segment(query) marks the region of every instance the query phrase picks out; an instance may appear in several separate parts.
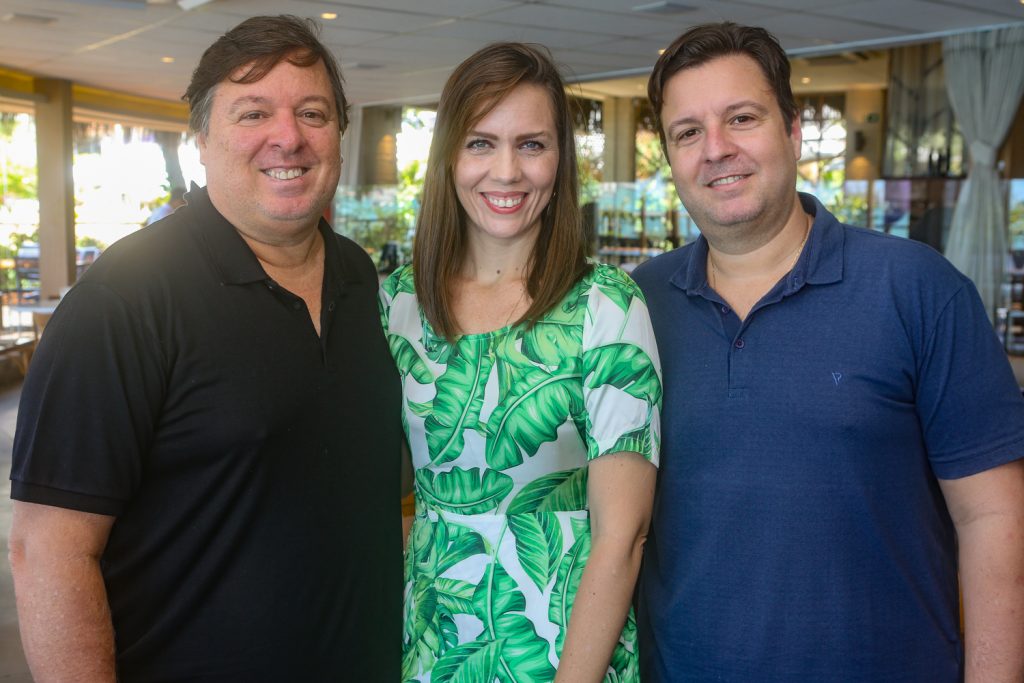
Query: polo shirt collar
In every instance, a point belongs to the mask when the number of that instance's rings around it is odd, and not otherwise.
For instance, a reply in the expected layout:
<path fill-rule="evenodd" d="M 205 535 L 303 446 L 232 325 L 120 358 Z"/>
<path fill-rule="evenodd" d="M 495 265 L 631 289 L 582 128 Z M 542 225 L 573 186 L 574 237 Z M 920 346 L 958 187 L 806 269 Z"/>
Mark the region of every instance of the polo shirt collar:
<path fill-rule="evenodd" d="M 801 283 L 818 284 L 829 284 L 841 281 L 843 276 L 845 231 L 843 226 L 821 203 L 815 196 L 805 193 L 798 193 L 804 211 L 814 217 L 812 228 L 803 253 L 792 271 L 792 275 L 796 276 Z"/>
<path fill-rule="evenodd" d="M 184 198 L 192 215 L 191 226 L 205 246 L 210 262 L 214 265 L 223 284 L 239 285 L 267 281 L 269 277 L 248 245 L 232 224 L 213 206 L 206 187 L 199 188 L 194 182 Z M 354 269 L 344 267 L 341 251 L 334 233 L 329 224 L 321 218 L 318 227 L 325 245 L 325 275 L 330 274 L 333 280 L 341 284 L 361 283 L 362 279 Z"/>
<path fill-rule="evenodd" d="M 685 255 L 680 266 L 670 278 L 671 283 L 691 296 L 702 294 L 710 290 L 708 283 L 706 267 L 707 263 L 708 244 L 702 233 L 697 239 L 693 246 Z"/>
<path fill-rule="evenodd" d="M 798 290 L 805 284 L 829 284 L 842 280 L 843 270 L 844 233 L 842 224 L 811 194 L 798 193 L 803 210 L 814 217 L 811 230 L 802 254 L 786 278 L 781 295 L 786 296 Z M 708 242 L 701 234 L 682 260 L 680 266 L 670 278 L 670 282 L 690 296 L 699 295 L 705 296 L 711 292 L 706 269 L 708 249 Z"/>

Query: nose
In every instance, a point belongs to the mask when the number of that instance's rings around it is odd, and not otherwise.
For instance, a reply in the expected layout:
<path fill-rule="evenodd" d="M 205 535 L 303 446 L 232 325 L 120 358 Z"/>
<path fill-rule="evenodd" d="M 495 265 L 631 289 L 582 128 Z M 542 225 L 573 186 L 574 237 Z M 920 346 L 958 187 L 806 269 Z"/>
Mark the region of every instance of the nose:
<path fill-rule="evenodd" d="M 502 183 L 514 183 L 521 179 L 521 167 L 518 149 L 513 146 L 507 145 L 501 145 L 497 151 L 492 173 L 495 180 Z"/>
<path fill-rule="evenodd" d="M 299 148 L 303 142 L 303 137 L 301 127 L 294 114 L 290 111 L 276 114 L 272 120 L 269 141 L 270 145 L 285 151 L 292 151 Z"/>
<path fill-rule="evenodd" d="M 705 156 L 708 161 L 719 161 L 730 157 L 736 154 L 737 149 L 730 132 L 725 126 L 709 126 L 705 133 L 705 139 L 704 152 Z"/>

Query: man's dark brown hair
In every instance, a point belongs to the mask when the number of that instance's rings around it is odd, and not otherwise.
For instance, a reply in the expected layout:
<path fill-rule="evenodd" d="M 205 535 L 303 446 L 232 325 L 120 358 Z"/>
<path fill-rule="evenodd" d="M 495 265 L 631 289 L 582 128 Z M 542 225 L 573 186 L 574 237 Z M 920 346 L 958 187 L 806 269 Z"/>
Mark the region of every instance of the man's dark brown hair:
<path fill-rule="evenodd" d="M 279 63 L 285 60 L 298 67 L 310 67 L 322 61 L 329 78 L 337 111 L 339 129 L 344 132 L 348 124 L 348 103 L 345 97 L 340 69 L 333 55 L 318 39 L 319 27 L 314 21 L 290 15 L 252 17 L 244 21 L 223 35 L 205 51 L 182 98 L 190 105 L 189 127 L 196 133 L 208 132 L 210 112 L 217 85 L 226 80 L 244 84 L 257 82 L 265 76 Z M 242 74 L 235 75 L 243 67 L 248 67 Z"/>

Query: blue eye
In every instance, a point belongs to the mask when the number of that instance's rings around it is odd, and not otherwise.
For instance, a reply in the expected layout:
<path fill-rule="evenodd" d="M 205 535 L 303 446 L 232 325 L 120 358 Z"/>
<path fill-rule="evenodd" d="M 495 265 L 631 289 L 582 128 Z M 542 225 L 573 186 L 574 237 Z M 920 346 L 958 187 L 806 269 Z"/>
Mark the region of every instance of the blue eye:
<path fill-rule="evenodd" d="M 469 142 L 465 145 L 467 149 L 476 150 L 485 149 L 491 145 L 487 140 L 480 138 L 469 140 Z"/>

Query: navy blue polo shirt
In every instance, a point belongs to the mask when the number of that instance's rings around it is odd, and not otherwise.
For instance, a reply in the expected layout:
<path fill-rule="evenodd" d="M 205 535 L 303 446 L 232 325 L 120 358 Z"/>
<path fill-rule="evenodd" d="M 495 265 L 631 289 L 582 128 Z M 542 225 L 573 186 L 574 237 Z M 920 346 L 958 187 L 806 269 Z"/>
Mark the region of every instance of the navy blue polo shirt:
<path fill-rule="evenodd" d="M 704 238 L 643 265 L 633 274 L 647 298 L 664 371 L 663 452 L 651 537 L 646 548 L 638 614 L 645 681 L 959 681 L 964 664 L 958 612 L 956 538 L 937 480 L 964 477 L 1024 456 L 1024 401 L 973 284 L 928 246 L 841 224 L 812 197 L 801 194 L 802 205 L 815 221 L 797 265 L 741 320 L 707 284 Z"/>
<path fill-rule="evenodd" d="M 302 299 L 271 280 L 238 232 L 197 187 L 176 213 L 112 245 L 69 292 L 46 328 L 23 389 L 14 446 L 11 493 L 14 499 L 116 517 L 101 562 L 116 638 L 118 679 L 127 682 L 179 681 L 395 681 L 400 675 L 402 570 L 400 504 L 401 386 L 378 318 L 376 273 L 365 251 L 320 223 L 325 255 L 319 336 Z"/>

